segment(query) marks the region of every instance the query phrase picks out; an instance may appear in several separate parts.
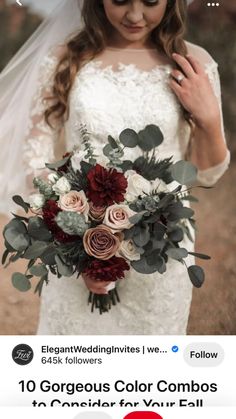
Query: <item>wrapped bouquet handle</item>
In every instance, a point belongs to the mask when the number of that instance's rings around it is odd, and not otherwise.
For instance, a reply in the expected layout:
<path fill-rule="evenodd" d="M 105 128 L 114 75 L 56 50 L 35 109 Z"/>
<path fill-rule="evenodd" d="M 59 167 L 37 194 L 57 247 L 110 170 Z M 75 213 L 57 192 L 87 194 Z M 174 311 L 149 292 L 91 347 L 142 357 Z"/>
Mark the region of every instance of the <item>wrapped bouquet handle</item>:
<path fill-rule="evenodd" d="M 91 312 L 93 312 L 95 308 L 99 310 L 100 314 L 102 314 L 109 311 L 110 310 L 112 305 L 115 305 L 120 302 L 118 291 L 117 291 L 115 282 L 112 282 L 105 287 L 108 292 L 107 294 L 97 294 L 90 292 L 88 300 L 88 304 L 91 304 Z"/>

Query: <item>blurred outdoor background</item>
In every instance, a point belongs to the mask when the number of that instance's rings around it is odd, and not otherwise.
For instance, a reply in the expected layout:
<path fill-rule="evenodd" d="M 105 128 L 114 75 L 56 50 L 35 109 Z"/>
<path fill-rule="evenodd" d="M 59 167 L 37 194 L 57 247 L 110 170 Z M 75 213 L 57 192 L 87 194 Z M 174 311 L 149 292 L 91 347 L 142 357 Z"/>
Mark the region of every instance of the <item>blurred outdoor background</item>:
<path fill-rule="evenodd" d="M 203 266 L 206 273 L 206 281 L 203 288 L 194 290 L 192 307 L 188 329 L 188 333 L 193 335 L 236 334 L 236 266 L 235 262 L 236 250 L 236 191 L 235 187 L 236 171 L 236 24 L 236 2 L 231 0 L 220 0 L 220 7 L 207 7 L 207 1 L 201 0 L 195 0 L 189 9 L 188 31 L 185 38 L 190 41 L 204 47 L 213 57 L 218 64 L 221 79 L 223 108 L 226 134 L 229 147 L 231 151 L 232 159 L 230 168 L 212 190 L 195 190 L 194 195 L 198 197 L 200 202 L 194 205 L 199 232 L 197 235 L 196 250 L 211 255 L 212 259 L 208 261 L 196 261 Z M 0 72 L 9 60 L 37 27 L 45 16 L 61 1 L 58 0 L 22 0 L 22 8 L 14 1 L 0 0 Z M 20 271 L 24 269 L 24 264 L 14 263 L 7 270 L 1 269 L 0 274 L 0 334 L 13 335 L 35 334 L 38 318 L 39 298 L 32 293 L 22 294 L 14 289 L 11 283 L 11 274 L 15 271 Z M 0 216 L 0 228 L 7 220 L 4 216 Z"/>

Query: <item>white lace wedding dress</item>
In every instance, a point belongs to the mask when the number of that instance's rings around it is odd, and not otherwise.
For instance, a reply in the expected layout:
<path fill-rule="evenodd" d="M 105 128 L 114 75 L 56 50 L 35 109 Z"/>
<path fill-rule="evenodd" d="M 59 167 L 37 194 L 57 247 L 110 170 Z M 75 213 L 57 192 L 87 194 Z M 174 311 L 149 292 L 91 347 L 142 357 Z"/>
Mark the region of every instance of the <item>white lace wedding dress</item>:
<path fill-rule="evenodd" d="M 85 124 L 98 154 L 100 154 L 109 133 L 116 138 L 124 128 L 132 128 L 139 131 L 149 124 L 157 124 L 164 134 L 164 141 L 158 152 L 161 158 L 173 155 L 175 160 L 183 159 L 188 146 L 190 129 L 182 114 L 180 104 L 168 84 L 171 68 L 171 64 L 159 64 L 155 50 L 121 50 L 108 47 L 99 57 L 85 65 L 78 73 L 70 95 L 70 118 L 65 124 L 65 143 L 67 151 L 80 144 L 80 124 Z M 154 335 L 185 334 L 187 325 L 192 293 L 192 288 L 185 265 L 171 259 L 165 274 L 141 275 L 132 270 L 119 282 L 118 287 L 121 303 L 112 307 L 111 312 L 101 315 L 97 312 L 91 313 L 91 307 L 87 305 L 88 291 L 82 279 L 75 276 L 71 278 L 58 278 L 51 275 L 49 285 L 44 287 L 42 296 L 38 334 L 84 335 L 95 334 L 109 334 L 113 335 L 140 334 Z M 41 102 L 44 95 L 50 91 L 53 72 L 58 60 L 57 55 L 52 54 L 47 56 L 42 64 L 42 68 L 37 95 L 34 97 L 30 125 L 24 152 L 24 158 L 28 173 L 37 172 L 37 168 L 43 167 L 45 162 L 54 160 L 54 147 L 60 135 L 61 127 L 54 131 L 45 124 L 42 114 L 46 106 Z M 188 48 L 204 65 L 220 104 L 220 88 L 217 64 L 205 50 L 187 42 Z M 199 172 L 199 181 L 206 185 L 214 184 L 228 167 L 230 153 L 221 164 Z M 127 150 L 126 158 L 135 159 L 139 154 L 139 149 Z M 186 239 L 183 244 L 189 251 L 193 251 L 193 243 Z M 194 263 L 194 257 L 187 257 L 186 262 L 188 266 Z"/>

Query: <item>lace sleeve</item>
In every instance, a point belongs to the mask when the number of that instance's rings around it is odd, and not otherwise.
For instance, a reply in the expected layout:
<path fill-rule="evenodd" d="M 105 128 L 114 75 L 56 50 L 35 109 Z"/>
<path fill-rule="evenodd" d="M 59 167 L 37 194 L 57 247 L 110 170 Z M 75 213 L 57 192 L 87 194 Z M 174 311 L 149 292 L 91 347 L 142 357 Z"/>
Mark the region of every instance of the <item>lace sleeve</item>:
<path fill-rule="evenodd" d="M 52 95 L 51 94 L 55 69 L 58 62 L 58 56 L 52 52 L 46 56 L 41 64 L 39 74 L 38 85 L 36 89 L 36 92 L 32 100 L 29 122 L 27 129 L 25 141 L 23 148 L 23 162 L 27 178 L 27 187 L 33 189 L 32 182 L 33 177 L 40 175 L 45 171 L 45 163 L 52 162 L 55 158 L 54 147 L 56 142 L 59 138 L 63 125 L 58 120 L 57 125 L 52 128 L 45 122 L 44 113 L 47 108 L 52 102 L 52 100 L 43 100 L 47 97 Z"/>
<path fill-rule="evenodd" d="M 226 140 L 224 127 L 222 107 L 220 78 L 218 70 L 218 65 L 208 52 L 202 48 L 196 45 L 187 42 L 189 53 L 191 53 L 205 66 L 205 70 L 208 76 L 219 104 L 220 109 L 221 121 L 221 127 L 224 139 L 226 143 Z M 197 180 L 203 185 L 208 186 L 214 185 L 225 172 L 228 169 L 230 161 L 230 153 L 227 148 L 227 153 L 225 158 L 222 162 L 207 169 L 198 171 L 198 176 Z"/>

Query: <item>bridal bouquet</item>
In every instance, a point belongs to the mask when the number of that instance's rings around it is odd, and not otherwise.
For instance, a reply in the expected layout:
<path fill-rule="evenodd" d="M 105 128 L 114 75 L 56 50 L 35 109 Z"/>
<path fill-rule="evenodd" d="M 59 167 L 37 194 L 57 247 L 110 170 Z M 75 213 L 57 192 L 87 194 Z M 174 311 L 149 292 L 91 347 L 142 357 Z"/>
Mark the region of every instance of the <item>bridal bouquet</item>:
<path fill-rule="evenodd" d="M 13 197 L 14 202 L 23 207 L 26 213 L 32 213 L 27 217 L 13 214 L 14 218 L 6 225 L 3 232 L 6 248 L 1 262 L 6 265 L 21 258 L 28 261 L 25 273 L 15 272 L 12 277 L 12 283 L 19 291 L 28 291 L 31 287 L 31 280 L 34 275 L 39 278 L 35 291 L 41 295 L 43 285 L 48 283 L 49 271 L 58 277 L 64 276 L 69 277 L 76 273 L 86 275 L 96 282 L 101 280 L 111 282 L 105 295 L 89 293 L 89 302 L 102 313 L 108 310 L 119 301 L 116 285 L 116 281 L 125 277 L 125 272 L 132 268 L 139 273 L 150 274 L 157 272 L 163 275 L 171 258 L 185 265 L 193 286 L 200 287 L 204 280 L 204 270 L 198 265 L 187 266 L 184 259 L 190 254 L 200 258 L 209 259 L 207 255 L 191 252 L 180 245 L 185 235 L 192 239 L 189 225 L 195 228 L 194 211 L 188 206 L 183 206 L 186 200 L 196 200 L 190 193 L 191 187 L 186 187 L 196 180 L 197 169 L 191 163 L 184 161 L 173 162 L 171 157 L 157 161 L 158 146 L 164 141 L 159 127 L 150 124 L 138 133 L 131 129 L 122 130 L 118 140 L 108 135 L 108 140 L 103 149 L 103 155 L 99 157 L 95 154 L 88 133 L 84 127 L 81 128 L 83 150 L 76 149 L 66 154 L 62 160 L 52 164 L 46 164 L 49 173 L 47 178 L 36 177 L 33 182 L 37 192 L 31 195 L 27 204 L 19 195 Z M 126 148 L 140 148 L 142 155 L 133 161 L 124 159 Z"/>

